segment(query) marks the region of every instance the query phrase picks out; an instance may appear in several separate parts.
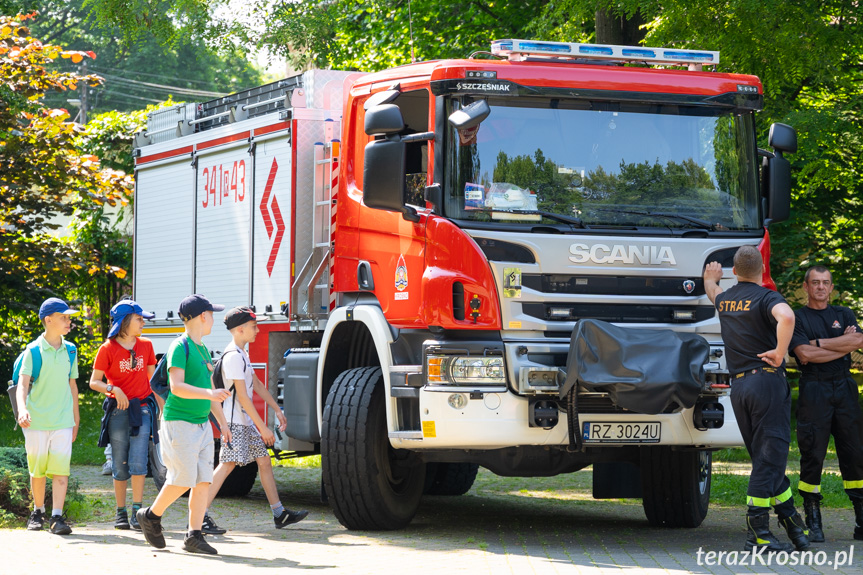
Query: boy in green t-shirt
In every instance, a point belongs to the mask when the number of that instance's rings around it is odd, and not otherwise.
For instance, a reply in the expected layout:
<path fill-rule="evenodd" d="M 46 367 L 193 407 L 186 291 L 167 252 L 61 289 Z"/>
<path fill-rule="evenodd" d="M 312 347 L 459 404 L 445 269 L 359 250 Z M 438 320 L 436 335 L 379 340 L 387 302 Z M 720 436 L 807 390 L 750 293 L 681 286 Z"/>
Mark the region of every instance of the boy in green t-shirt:
<path fill-rule="evenodd" d="M 221 402 L 230 397 L 230 390 L 214 389 L 211 381 L 213 366 L 209 351 L 200 340 L 210 333 L 214 322 L 213 312 L 225 310 L 224 306 L 210 303 L 203 295 L 195 294 L 184 299 L 179 305 L 179 314 L 184 323 L 185 333 L 172 343 L 167 353 L 171 393 L 168 397 L 162 416 L 160 432 L 161 455 L 167 469 L 167 480 L 151 506 L 137 511 L 137 518 L 147 541 L 156 548 L 163 548 L 167 545 L 162 534 L 161 517 L 169 506 L 187 490 L 191 489 L 189 500 L 189 530 L 184 539 L 184 548 L 191 553 L 217 554 L 216 550 L 206 542 L 201 529 L 208 501 L 209 486 L 213 479 L 214 443 L 208 417 L 212 410 L 223 432 L 223 440 L 230 444 L 231 434 L 221 408 Z"/>
<path fill-rule="evenodd" d="M 72 445 L 77 436 L 79 425 L 78 390 L 76 380 L 78 376 L 77 354 L 74 346 L 63 338 L 72 328 L 70 316 L 77 313 L 59 298 L 49 298 L 40 305 L 39 317 L 46 331 L 36 340 L 38 351 L 24 354 L 17 387 L 18 422 L 24 434 L 34 508 L 26 528 L 35 531 L 42 530 L 45 522 L 45 503 L 46 477 L 52 477 L 52 493 L 53 507 L 49 523 L 50 533 L 66 536 L 72 532 L 62 513 L 68 485 Z M 38 353 L 41 363 L 37 379 L 31 381 L 34 370 L 33 353 Z"/>

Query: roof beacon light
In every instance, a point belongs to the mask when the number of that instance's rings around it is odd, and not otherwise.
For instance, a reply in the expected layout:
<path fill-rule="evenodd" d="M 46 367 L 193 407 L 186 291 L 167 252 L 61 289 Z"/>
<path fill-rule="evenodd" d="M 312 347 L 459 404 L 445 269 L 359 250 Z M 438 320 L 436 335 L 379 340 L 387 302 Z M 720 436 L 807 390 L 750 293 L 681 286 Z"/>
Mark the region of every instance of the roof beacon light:
<path fill-rule="evenodd" d="M 717 65 L 719 61 L 719 51 L 713 51 L 655 48 L 575 43 L 532 41 L 513 39 L 505 39 L 492 41 L 491 52 L 496 55 L 504 56 L 511 60 L 521 60 L 529 56 L 557 58 L 582 58 L 640 62 L 663 65 Z"/>

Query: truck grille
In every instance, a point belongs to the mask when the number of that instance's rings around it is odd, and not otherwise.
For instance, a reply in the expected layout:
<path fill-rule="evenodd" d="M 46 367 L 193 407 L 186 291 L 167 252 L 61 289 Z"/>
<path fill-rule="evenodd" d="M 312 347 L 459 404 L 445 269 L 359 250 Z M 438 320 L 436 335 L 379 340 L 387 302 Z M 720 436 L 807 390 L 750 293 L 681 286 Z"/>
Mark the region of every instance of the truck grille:
<path fill-rule="evenodd" d="M 521 285 L 542 293 L 553 294 L 627 295 L 632 296 L 701 296 L 705 293 L 702 278 L 666 278 L 627 276 L 601 276 L 542 274 L 524 274 Z M 684 284 L 692 281 L 690 292 L 686 291 Z"/>

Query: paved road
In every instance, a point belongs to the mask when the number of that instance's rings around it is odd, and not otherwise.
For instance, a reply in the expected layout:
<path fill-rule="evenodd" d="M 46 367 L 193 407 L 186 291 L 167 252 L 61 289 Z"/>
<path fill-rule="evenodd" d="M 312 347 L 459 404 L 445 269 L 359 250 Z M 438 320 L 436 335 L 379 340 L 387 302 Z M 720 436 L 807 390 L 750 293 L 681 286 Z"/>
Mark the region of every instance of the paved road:
<path fill-rule="evenodd" d="M 103 517 L 75 526 L 73 535 L 65 537 L 15 530 L 0 530 L 0 545 L 4 551 L 0 574 L 28 572 L 99 575 L 120 573 L 175 574 L 265 573 L 267 569 L 312 570 L 326 575 L 403 573 L 418 574 L 601 574 L 628 571 L 643 573 L 860 573 L 863 566 L 863 542 L 852 541 L 853 517 L 851 510 L 826 512 L 828 542 L 812 549 L 825 552 L 812 558 L 832 562 L 823 566 L 737 565 L 730 567 L 706 564 L 707 552 L 738 551 L 745 536 L 740 509 L 712 509 L 699 529 L 671 530 L 649 528 L 638 503 L 595 501 L 569 493 L 561 500 L 544 490 L 543 479 L 520 480 L 486 479 L 465 496 L 427 498 L 411 527 L 395 533 L 348 532 L 318 500 L 319 469 L 277 469 L 277 475 L 284 503 L 312 511 L 308 519 L 284 531 L 273 530 L 268 507 L 258 486 L 247 499 L 217 501 L 213 511 L 220 524 L 230 529 L 227 535 L 208 538 L 221 554 L 215 557 L 186 554 L 182 549 L 182 530 L 185 524 L 185 500 L 178 501 L 165 517 L 168 545 L 166 550 L 152 550 L 138 533 L 113 530 L 110 521 L 113 513 L 109 478 L 98 475 L 96 468 L 82 467 L 73 471 L 85 490 L 104 498 L 107 503 Z M 845 553 L 846 564 L 851 544 L 855 548 L 852 562 L 834 570 L 836 553 Z M 155 494 L 148 480 L 146 497 L 149 501 Z"/>

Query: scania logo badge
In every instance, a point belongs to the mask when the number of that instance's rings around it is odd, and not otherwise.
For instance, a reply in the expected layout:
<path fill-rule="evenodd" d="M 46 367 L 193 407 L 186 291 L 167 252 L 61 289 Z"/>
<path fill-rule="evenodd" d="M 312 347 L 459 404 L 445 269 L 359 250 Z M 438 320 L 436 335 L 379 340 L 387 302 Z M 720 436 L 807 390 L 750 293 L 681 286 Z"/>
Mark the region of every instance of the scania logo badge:
<path fill-rule="evenodd" d="M 692 280 L 684 280 L 683 283 L 683 288 L 687 294 L 690 294 L 694 291 L 695 287 L 695 282 Z"/>

